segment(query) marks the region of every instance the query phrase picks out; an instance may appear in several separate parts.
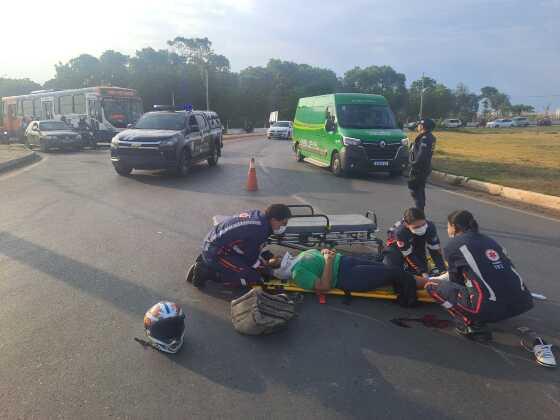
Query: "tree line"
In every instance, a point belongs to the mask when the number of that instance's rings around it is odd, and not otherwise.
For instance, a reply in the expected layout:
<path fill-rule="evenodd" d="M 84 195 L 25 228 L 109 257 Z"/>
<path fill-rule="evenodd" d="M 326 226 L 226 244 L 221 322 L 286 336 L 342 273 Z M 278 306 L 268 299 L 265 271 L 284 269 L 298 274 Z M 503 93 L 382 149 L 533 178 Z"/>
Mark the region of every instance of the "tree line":
<path fill-rule="evenodd" d="M 480 99 L 487 98 L 493 109 L 504 115 L 533 111 L 533 106 L 511 103 L 508 95 L 491 86 L 483 87 L 479 93 L 472 92 L 462 83 L 453 89 L 429 77 L 416 80 L 407 88 L 405 75 L 396 71 L 390 66 L 354 67 L 339 78 L 332 70 L 270 58 L 266 66 L 253 66 L 232 73 L 228 58 L 215 52 L 209 39 L 177 37 L 167 43 L 168 49 L 143 48 L 131 56 L 109 49 L 98 57 L 84 53 L 66 62 L 55 65 L 55 77 L 41 85 L 28 79 L 0 78 L 0 97 L 23 94 L 40 89 L 67 89 L 103 85 L 135 88 L 143 99 L 145 110 L 150 110 L 154 104 L 191 104 L 197 109 L 206 109 L 206 76 L 208 80 L 210 109 L 218 112 L 224 124 L 229 121 L 229 127 L 240 127 L 248 123 L 255 126 L 263 126 L 268 120 L 269 112 L 278 110 L 281 119 L 293 119 L 298 98 L 336 92 L 348 92 L 380 94 L 386 97 L 397 117 L 401 122 L 417 120 L 423 91 L 423 115 L 438 119 L 453 117 L 466 121 L 474 121 Z"/>

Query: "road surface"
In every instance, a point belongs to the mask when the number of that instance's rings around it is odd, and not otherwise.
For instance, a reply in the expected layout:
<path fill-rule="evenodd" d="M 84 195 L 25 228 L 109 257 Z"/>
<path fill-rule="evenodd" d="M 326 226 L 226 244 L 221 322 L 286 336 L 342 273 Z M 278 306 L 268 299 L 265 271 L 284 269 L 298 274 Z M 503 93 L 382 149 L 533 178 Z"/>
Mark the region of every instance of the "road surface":
<path fill-rule="evenodd" d="M 428 212 L 444 239 L 446 214 L 462 207 L 474 212 L 484 230 L 504 244 L 531 289 L 550 298 L 525 316 L 497 326 L 493 345 L 476 344 L 456 336 L 452 330 L 433 330 L 419 325 L 405 330 L 389 322 L 394 316 L 446 315 L 435 304 L 407 310 L 385 301 L 354 300 L 349 307 L 333 297 L 323 306 L 310 294 L 298 308 L 299 316 L 286 332 L 266 337 L 241 337 L 231 327 L 228 310 L 231 294 L 214 287 L 203 293 L 184 283 L 184 266 L 196 256 L 213 214 L 226 214 L 275 202 L 308 203 L 328 213 L 361 213 L 375 208 L 383 232 L 412 204 L 403 180 L 378 175 L 365 179 L 339 179 L 322 169 L 293 160 L 288 142 L 259 139 L 228 142 L 218 167 L 197 166 L 189 177 L 181 180 L 162 173 L 134 172 L 132 177 L 119 177 L 111 167 L 107 150 L 48 154 L 40 163 L 0 177 L 0 418 L 224 418 L 309 419 L 360 418 L 505 419 L 514 418 L 559 419 L 560 407 L 559 371 L 538 367 L 520 347 L 512 330 L 519 325 L 534 327 L 554 343 L 560 344 L 560 279 L 557 271 L 560 258 L 560 223 L 553 219 L 501 206 L 437 187 L 428 188 Z M 147 308 L 163 298 L 180 302 L 188 316 L 185 348 L 173 357 L 142 347 L 132 339 L 143 335 L 142 318 Z M 256 157 L 260 190 L 256 193 L 244 192 L 249 156 Z"/>

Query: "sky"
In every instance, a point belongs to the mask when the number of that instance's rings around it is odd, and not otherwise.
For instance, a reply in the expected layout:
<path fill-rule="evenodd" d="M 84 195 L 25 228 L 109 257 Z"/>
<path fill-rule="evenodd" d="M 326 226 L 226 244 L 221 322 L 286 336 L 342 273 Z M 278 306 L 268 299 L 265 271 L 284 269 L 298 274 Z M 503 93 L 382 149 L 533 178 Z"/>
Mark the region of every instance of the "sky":
<path fill-rule="evenodd" d="M 52 2 L 30 0 L 20 3 L 11 1 L 3 4 L 0 28 L 3 44 L 0 60 L 0 77 L 27 77 L 41 83 L 54 76 L 54 65 L 83 53 L 99 56 L 104 50 L 111 49 L 128 54 L 145 47 L 166 48 L 166 41 L 177 36 L 210 38 L 215 51 L 229 58 L 233 71 L 266 64 L 271 57 L 332 69 L 340 76 L 355 66 L 389 65 L 406 76 L 408 84 L 425 74 L 452 88 L 461 82 L 476 92 L 483 86 L 494 86 L 510 95 L 512 102 L 533 104 L 539 111 L 549 104 L 552 111 L 560 107 L 560 0 L 343 0 L 285 0 L 281 2 L 265 0 L 135 0 L 95 0 L 91 2 L 59 0 Z"/>

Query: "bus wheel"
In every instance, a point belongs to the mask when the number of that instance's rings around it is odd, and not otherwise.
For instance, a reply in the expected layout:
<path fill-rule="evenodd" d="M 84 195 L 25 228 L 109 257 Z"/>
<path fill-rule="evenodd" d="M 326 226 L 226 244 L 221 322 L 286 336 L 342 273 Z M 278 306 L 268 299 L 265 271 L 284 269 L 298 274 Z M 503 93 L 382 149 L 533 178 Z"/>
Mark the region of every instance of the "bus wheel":
<path fill-rule="evenodd" d="M 297 163 L 298 162 L 302 162 L 304 159 L 304 157 L 301 152 L 297 143 L 294 149 Z"/>
<path fill-rule="evenodd" d="M 344 176 L 344 172 L 342 166 L 342 164 L 339 153 L 335 151 L 336 152 L 333 152 L 331 161 L 331 165 L 330 167 L 332 172 L 335 176 L 340 177 Z"/>

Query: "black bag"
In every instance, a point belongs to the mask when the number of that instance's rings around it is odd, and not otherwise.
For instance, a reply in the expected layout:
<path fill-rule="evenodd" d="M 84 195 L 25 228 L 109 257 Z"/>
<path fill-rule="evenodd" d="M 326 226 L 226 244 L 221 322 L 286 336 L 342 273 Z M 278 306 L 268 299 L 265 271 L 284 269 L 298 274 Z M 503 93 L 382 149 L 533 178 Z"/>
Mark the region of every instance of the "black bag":
<path fill-rule="evenodd" d="M 231 301 L 231 313 L 232 323 L 235 329 L 242 334 L 253 335 L 269 334 L 286 327 L 288 322 L 295 316 L 295 303 L 284 294 L 274 295 L 268 294 L 259 288 L 255 288 L 239 298 Z"/>

